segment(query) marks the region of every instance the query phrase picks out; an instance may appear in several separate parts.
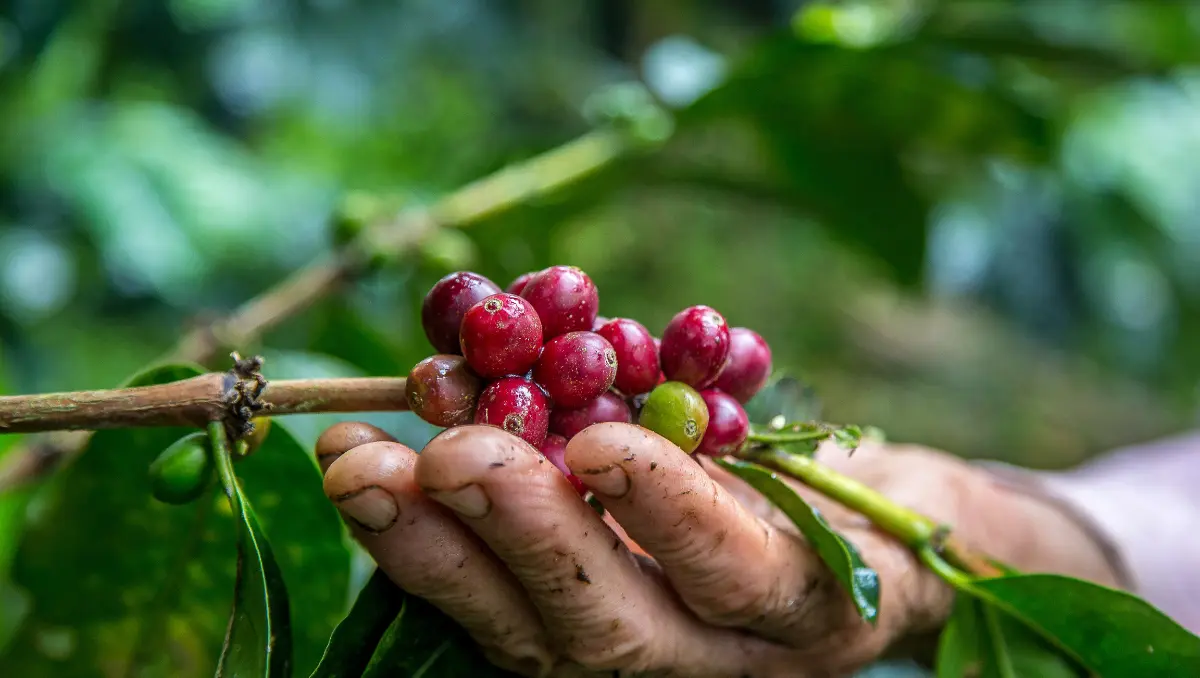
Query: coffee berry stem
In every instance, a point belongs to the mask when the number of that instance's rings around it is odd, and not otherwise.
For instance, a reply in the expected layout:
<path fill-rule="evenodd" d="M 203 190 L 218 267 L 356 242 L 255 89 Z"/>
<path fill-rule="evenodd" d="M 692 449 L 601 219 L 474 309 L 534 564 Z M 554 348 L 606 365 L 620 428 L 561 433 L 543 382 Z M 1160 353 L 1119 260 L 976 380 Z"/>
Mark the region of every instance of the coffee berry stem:
<path fill-rule="evenodd" d="M 848 508 L 863 515 L 878 527 L 905 544 L 919 555 L 929 551 L 957 569 L 974 576 L 998 576 L 1004 572 L 986 556 L 973 551 L 954 538 L 948 528 L 919 513 L 895 503 L 877 491 L 816 461 L 808 455 L 791 453 L 774 447 L 763 448 L 747 444 L 738 456 L 776 471 L 784 473 Z M 934 571 L 953 585 L 946 572 Z"/>

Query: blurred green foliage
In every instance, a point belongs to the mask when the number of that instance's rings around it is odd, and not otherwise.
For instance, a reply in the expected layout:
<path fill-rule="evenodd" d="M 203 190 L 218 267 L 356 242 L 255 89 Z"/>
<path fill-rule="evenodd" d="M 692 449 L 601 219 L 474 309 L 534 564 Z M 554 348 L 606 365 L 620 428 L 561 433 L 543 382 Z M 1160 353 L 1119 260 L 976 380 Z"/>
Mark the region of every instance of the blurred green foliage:
<path fill-rule="evenodd" d="M 1108 448 L 1188 427 L 1195 417 L 1200 369 L 1200 74 L 1200 10 L 1188 3 L 1063 0 L 1052 3 L 910 0 L 863 2 L 482 2 L 299 0 L 11 0 L 0 7 L 0 387 L 8 393 L 110 387 L 163 352 L 186 329 L 229 310 L 332 248 L 327 219 L 342 194 L 373 190 L 417 204 L 589 129 L 589 96 L 603 86 L 639 79 L 677 114 L 676 135 L 663 151 L 629 160 L 566 191 L 444 238 L 327 299 L 241 351 L 266 354 L 268 377 L 401 373 L 429 352 L 416 313 L 424 291 L 441 275 L 468 266 L 504 284 L 521 272 L 559 262 L 582 265 L 600 285 L 602 314 L 638 317 L 656 332 L 683 305 L 706 302 L 769 338 L 779 366 L 813 386 L 828 418 L 881 426 L 890 437 L 1039 466 L 1067 466 Z M 0 565 L 25 516 L 18 497 L 0 498 Z M 409 415 L 368 416 L 418 446 L 433 432 Z M 333 417 L 298 417 L 291 428 L 307 446 Z M 0 586 L 0 610 L 18 610 L 6 588 Z"/>

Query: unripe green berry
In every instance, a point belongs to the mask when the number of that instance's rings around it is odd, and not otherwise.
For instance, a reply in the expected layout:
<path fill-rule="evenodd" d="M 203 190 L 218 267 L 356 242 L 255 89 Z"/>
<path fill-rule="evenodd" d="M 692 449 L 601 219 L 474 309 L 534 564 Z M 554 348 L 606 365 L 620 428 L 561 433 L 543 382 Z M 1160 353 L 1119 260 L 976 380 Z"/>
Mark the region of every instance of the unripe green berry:
<path fill-rule="evenodd" d="M 210 487 L 215 476 L 215 463 L 207 436 L 203 433 L 194 433 L 181 438 L 163 451 L 149 466 L 148 473 L 152 495 L 158 500 L 167 504 L 180 505 L 190 503 L 198 498 Z"/>
<path fill-rule="evenodd" d="M 709 423 L 709 414 L 706 403 L 698 392 L 690 386 L 681 382 L 668 381 L 659 385 L 648 394 L 639 416 L 639 425 L 663 436 L 689 454 L 696 450 L 704 436 Z"/>

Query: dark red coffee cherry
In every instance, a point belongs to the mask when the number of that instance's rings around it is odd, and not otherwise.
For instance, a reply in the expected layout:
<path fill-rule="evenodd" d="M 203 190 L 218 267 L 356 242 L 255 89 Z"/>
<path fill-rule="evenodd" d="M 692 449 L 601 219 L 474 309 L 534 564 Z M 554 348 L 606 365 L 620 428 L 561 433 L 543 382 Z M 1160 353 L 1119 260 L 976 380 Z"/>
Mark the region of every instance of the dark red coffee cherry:
<path fill-rule="evenodd" d="M 548 339 L 574 331 L 586 331 L 591 330 L 599 308 L 598 292 L 590 277 L 576 266 L 552 266 L 534 275 L 523 288 L 521 295 L 530 302 L 542 320 L 544 336 Z"/>
<path fill-rule="evenodd" d="M 682 310 L 670 321 L 663 334 L 660 351 L 662 370 L 667 380 L 682 381 L 700 390 L 712 384 L 727 363 L 730 347 L 730 334 L 725 318 L 708 306 L 698 305 Z"/>
<path fill-rule="evenodd" d="M 472 272 L 456 272 L 443 277 L 429 291 L 423 301 L 421 312 L 422 325 L 428 340 L 439 354 L 461 354 L 460 341 L 460 329 L 464 315 L 468 309 L 481 300 L 500 291 L 499 287 L 487 278 Z"/>
<path fill-rule="evenodd" d="M 534 383 L 518 377 L 505 377 L 487 386 L 479 397 L 474 423 L 497 426 L 539 448 L 546 438 L 549 418 L 549 403 L 545 395 Z"/>
<path fill-rule="evenodd" d="M 556 407 L 571 408 L 582 407 L 610 389 L 616 376 L 618 364 L 615 352 L 611 344 L 598 334 L 588 331 L 576 331 L 555 337 L 546 343 L 534 367 L 533 378 L 547 393 Z"/>
<path fill-rule="evenodd" d="M 474 417 L 477 400 L 483 387 L 481 379 L 469 369 L 466 361 L 462 356 L 439 354 L 421 360 L 410 372 L 406 381 L 406 397 L 411 411 L 427 422 L 436 426 L 449 427 L 470 423 Z"/>
<path fill-rule="evenodd" d="M 770 376 L 772 365 L 772 353 L 768 344 L 758 333 L 746 328 L 737 327 L 730 330 L 730 352 L 728 362 L 715 381 L 713 387 L 725 392 L 743 404 L 749 401 L 765 384 Z"/>
<path fill-rule="evenodd" d="M 745 441 L 749 433 L 749 421 L 746 413 L 739 402 L 730 395 L 715 389 L 701 391 L 701 395 L 708 409 L 710 422 L 696 452 L 713 456 L 723 456 L 735 453 Z"/>
<path fill-rule="evenodd" d="M 504 291 L 509 294 L 520 295 L 530 279 L 538 272 L 532 271 L 521 274 L 506 287 Z"/>
<path fill-rule="evenodd" d="M 607 422 L 632 423 L 632 414 L 630 408 L 623 399 L 609 390 L 580 408 L 563 408 L 555 407 L 550 414 L 550 431 L 569 439 L 592 424 Z"/>
<path fill-rule="evenodd" d="M 473 306 L 464 314 L 460 335 L 460 343 L 468 364 L 480 377 L 491 378 L 526 373 L 537 360 L 542 343 L 542 326 L 538 315 L 527 301 L 518 296 L 505 293 L 490 295 Z"/>
<path fill-rule="evenodd" d="M 607 340 L 613 347 L 617 357 L 618 367 L 614 387 L 623 394 L 630 396 L 650 391 L 657 385 L 660 374 L 660 366 L 659 355 L 650 332 L 640 323 L 634 320 L 623 318 L 615 318 L 595 331 Z"/>
<path fill-rule="evenodd" d="M 567 439 L 560 435 L 548 434 L 541 448 L 542 454 L 557 468 L 563 473 L 576 491 L 581 497 L 589 491 L 576 475 L 572 473 L 565 463 L 565 456 Z"/>

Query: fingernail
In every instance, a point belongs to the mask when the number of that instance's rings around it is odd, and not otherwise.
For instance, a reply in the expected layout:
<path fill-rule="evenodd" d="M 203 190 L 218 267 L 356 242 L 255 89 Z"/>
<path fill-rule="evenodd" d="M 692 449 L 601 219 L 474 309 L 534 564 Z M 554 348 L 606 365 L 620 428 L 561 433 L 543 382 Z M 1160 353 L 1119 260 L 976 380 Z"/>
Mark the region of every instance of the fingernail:
<path fill-rule="evenodd" d="M 335 497 L 334 500 L 339 510 L 348 518 L 370 532 L 379 533 L 387 530 L 398 520 L 399 509 L 391 493 L 378 486 L 372 485 Z"/>
<path fill-rule="evenodd" d="M 621 498 L 630 490 L 631 483 L 629 477 L 620 466 L 614 466 L 610 469 L 590 473 L 586 470 L 577 477 L 590 489 L 597 494 L 612 498 Z"/>
<path fill-rule="evenodd" d="M 490 512 L 492 505 L 489 498 L 480 485 L 476 484 L 469 484 L 459 489 L 450 491 L 432 491 L 426 492 L 430 497 L 443 504 L 465 517 L 474 518 L 483 518 Z"/>

